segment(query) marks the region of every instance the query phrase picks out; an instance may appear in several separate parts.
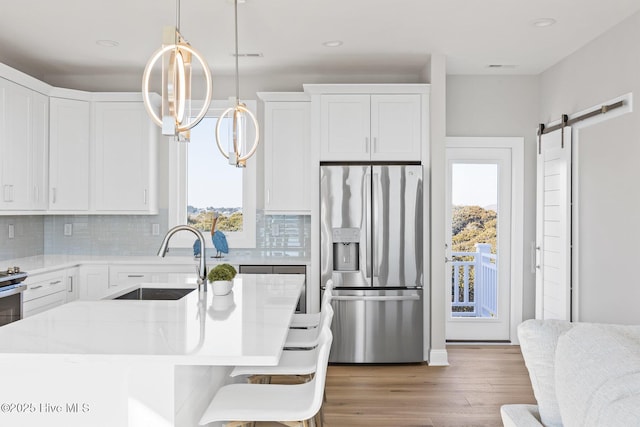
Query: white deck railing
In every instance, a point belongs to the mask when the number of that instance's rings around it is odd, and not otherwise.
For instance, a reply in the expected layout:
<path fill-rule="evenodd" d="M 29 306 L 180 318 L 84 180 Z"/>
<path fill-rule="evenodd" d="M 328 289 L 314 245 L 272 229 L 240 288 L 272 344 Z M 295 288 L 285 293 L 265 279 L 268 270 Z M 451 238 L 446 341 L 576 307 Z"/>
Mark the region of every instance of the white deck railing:
<path fill-rule="evenodd" d="M 475 244 L 477 252 L 452 252 L 453 261 L 451 263 L 453 269 L 452 280 L 452 317 L 495 317 L 497 313 L 497 256 L 490 253 L 491 244 Z"/>

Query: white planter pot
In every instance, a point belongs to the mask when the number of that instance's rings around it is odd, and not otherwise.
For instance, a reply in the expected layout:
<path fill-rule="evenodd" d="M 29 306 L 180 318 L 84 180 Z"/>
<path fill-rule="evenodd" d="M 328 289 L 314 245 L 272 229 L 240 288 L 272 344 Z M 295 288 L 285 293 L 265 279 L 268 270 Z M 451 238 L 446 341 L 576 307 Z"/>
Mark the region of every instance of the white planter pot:
<path fill-rule="evenodd" d="M 214 281 L 212 282 L 211 282 L 213 294 L 218 296 L 225 295 L 229 294 L 231 292 L 233 285 L 233 281 Z"/>

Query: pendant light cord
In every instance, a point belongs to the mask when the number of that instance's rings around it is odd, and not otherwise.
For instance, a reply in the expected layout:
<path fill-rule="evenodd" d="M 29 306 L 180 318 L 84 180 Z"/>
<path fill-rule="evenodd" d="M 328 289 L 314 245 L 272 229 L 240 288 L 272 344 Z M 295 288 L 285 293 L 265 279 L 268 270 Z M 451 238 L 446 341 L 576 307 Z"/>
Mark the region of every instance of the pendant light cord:
<path fill-rule="evenodd" d="M 237 12 L 238 4 L 238 0 L 234 0 L 235 14 L 235 56 L 236 78 L 236 102 L 237 106 L 240 102 L 239 93 L 239 65 L 238 42 L 238 10 Z"/>
<path fill-rule="evenodd" d="M 176 0 L 176 29 L 175 42 L 176 46 L 179 42 L 179 38 L 180 28 L 180 0 Z"/>

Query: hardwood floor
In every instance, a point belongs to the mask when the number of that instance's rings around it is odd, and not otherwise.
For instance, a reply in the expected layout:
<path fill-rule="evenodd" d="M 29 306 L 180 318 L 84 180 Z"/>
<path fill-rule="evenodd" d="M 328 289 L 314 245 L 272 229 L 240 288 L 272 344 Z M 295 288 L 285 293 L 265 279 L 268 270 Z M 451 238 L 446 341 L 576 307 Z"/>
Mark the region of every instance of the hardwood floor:
<path fill-rule="evenodd" d="M 326 427 L 359 426 L 406 426 L 421 427 L 502 426 L 499 409 L 504 403 L 535 403 L 528 374 L 518 346 L 448 346 L 449 367 L 430 367 L 426 365 L 340 366 L 334 365 L 329 367 L 326 389 L 327 402 L 324 407 Z"/>
<path fill-rule="evenodd" d="M 448 347 L 449 367 L 431 367 L 424 364 L 400 365 L 330 365 L 327 377 L 324 411 L 325 427 L 356 427 L 363 426 L 386 427 L 502 427 L 499 409 L 503 403 L 535 403 L 529 377 L 518 346 L 501 346 L 457 345 Z M 261 427 L 269 427 L 279 425 L 271 423 L 255 423 Z"/>

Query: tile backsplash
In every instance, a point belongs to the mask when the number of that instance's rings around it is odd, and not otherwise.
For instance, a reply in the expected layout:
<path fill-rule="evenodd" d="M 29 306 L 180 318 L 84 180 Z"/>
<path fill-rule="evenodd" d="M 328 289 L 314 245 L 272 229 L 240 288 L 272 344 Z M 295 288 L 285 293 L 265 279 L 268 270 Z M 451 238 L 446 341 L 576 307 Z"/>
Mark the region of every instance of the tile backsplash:
<path fill-rule="evenodd" d="M 168 227 L 168 214 L 166 209 L 161 209 L 158 215 L 77 215 L 44 216 L 44 254 L 93 255 L 114 255 L 131 256 L 154 255 L 160 245 Z M 153 224 L 159 224 L 159 235 L 152 235 Z M 65 230 L 70 232 L 65 235 Z"/>
<path fill-rule="evenodd" d="M 168 211 L 161 209 L 158 215 L 61 215 L 39 216 L 12 216 L 0 217 L 0 260 L 10 259 L 38 255 L 66 254 L 71 255 L 111 255 L 134 256 L 155 254 L 168 228 Z M 258 212 L 256 222 L 256 250 L 265 250 L 274 253 L 283 252 L 295 252 L 299 254 L 310 254 L 310 215 L 268 215 Z M 152 235 L 153 224 L 159 224 L 159 235 Z M 9 225 L 13 226 L 14 238 L 9 238 Z M 231 252 L 243 248 L 231 248 Z"/>
<path fill-rule="evenodd" d="M 308 215 L 264 215 L 259 212 L 257 216 L 256 239 L 256 249 L 260 249 L 274 251 L 295 251 L 308 254 L 310 253 L 310 243 L 311 217 Z"/>
<path fill-rule="evenodd" d="M 25 257 L 36 255 L 42 255 L 44 252 L 44 216 L 0 216 L 0 260 Z M 10 229 L 12 229 L 12 236 L 10 236 Z"/>

